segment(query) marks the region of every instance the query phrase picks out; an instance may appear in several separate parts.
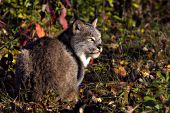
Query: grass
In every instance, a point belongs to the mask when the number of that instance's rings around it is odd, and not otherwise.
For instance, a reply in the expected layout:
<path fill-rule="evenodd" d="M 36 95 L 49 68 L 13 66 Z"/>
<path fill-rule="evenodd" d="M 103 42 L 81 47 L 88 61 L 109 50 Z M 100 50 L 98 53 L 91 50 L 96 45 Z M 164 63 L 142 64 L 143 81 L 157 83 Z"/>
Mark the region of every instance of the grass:
<path fill-rule="evenodd" d="M 7 67 L 2 67 L 2 58 L 1 61 L 1 67 L 7 69 L 5 70 L 1 69 L 1 73 L 9 73 L 5 76 L 1 75 L 0 83 L 5 85 L 4 86 L 8 85 L 8 87 L 2 87 L 0 97 L 0 111 L 9 113 L 12 112 L 34 112 L 38 113 L 47 112 L 76 112 L 82 109 L 86 113 L 108 113 L 119 112 L 117 113 L 125 112 L 129 113 L 148 112 L 162 112 L 166 113 L 170 112 L 170 59 L 169 61 L 170 55 L 169 49 L 170 47 L 170 41 L 168 31 L 169 27 L 165 27 L 159 26 L 159 28 L 154 29 L 154 27 L 146 29 L 143 33 L 139 34 L 135 34 L 138 32 L 132 32 L 128 35 L 137 37 L 136 38 L 130 39 L 126 38 L 122 40 L 123 39 L 117 39 L 118 41 L 113 40 L 105 41 L 103 53 L 99 59 L 95 59 L 86 71 L 85 79 L 84 80 L 80 87 L 79 102 L 75 105 L 71 103 L 53 102 L 54 95 L 52 94 L 47 95 L 39 102 L 31 102 L 19 101 L 10 97 L 8 93 L 3 93 L 8 91 L 9 87 L 13 85 L 11 82 L 14 78 L 13 77 L 13 73 L 15 56 L 14 54 L 14 58 L 9 58 L 10 55 L 6 56 L 1 56 L 7 58 L 8 63 Z"/>

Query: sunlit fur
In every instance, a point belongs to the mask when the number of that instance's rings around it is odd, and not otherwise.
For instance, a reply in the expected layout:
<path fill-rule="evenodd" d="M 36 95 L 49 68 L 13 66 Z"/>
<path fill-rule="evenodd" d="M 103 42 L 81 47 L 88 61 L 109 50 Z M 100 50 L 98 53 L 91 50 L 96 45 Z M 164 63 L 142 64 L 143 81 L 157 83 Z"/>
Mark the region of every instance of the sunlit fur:
<path fill-rule="evenodd" d="M 16 74 L 16 83 L 18 84 L 17 91 L 19 92 L 20 89 L 24 90 L 30 94 L 30 100 L 38 100 L 42 98 L 42 96 L 52 90 L 54 92 L 60 96 L 58 97 L 62 100 L 72 101 L 77 100 L 78 94 L 78 88 L 82 81 L 84 77 L 84 68 L 88 65 L 91 58 L 97 58 L 102 51 L 101 44 L 101 35 L 99 31 L 95 27 L 96 23 L 91 24 L 87 24 L 77 19 L 68 29 L 55 38 L 45 37 L 37 40 L 37 41 L 29 43 L 22 49 L 21 54 L 17 57 Z"/>

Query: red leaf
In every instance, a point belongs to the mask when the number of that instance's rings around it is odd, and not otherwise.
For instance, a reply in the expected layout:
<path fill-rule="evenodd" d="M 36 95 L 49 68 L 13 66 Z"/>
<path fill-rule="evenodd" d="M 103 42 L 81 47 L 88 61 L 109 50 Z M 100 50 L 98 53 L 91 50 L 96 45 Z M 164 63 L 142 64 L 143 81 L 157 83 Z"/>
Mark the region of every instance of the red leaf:
<path fill-rule="evenodd" d="M 65 20 L 66 14 L 66 8 L 64 6 L 61 10 L 61 12 L 59 17 L 59 21 L 62 26 L 62 27 L 64 30 L 68 28 L 68 23 L 66 19 Z"/>
<path fill-rule="evenodd" d="M 41 38 L 45 36 L 44 28 L 42 27 L 38 24 L 36 24 L 36 32 L 39 38 Z"/>

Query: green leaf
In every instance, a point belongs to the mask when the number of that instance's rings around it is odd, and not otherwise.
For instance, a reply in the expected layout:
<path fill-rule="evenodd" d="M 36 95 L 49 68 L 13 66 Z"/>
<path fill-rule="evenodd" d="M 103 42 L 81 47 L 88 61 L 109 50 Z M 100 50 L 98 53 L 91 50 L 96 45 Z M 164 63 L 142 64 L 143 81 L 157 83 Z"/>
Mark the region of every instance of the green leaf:
<path fill-rule="evenodd" d="M 120 21 L 122 20 L 119 16 L 115 15 L 114 14 L 113 18 Z"/>
<path fill-rule="evenodd" d="M 163 94 L 167 92 L 164 90 L 158 90 L 156 93 L 155 97 L 159 97 L 162 93 Z"/>
<path fill-rule="evenodd" d="M 166 82 L 168 82 L 170 78 L 170 75 L 168 71 L 166 74 Z"/>
<path fill-rule="evenodd" d="M 162 108 L 162 105 L 158 104 L 154 106 L 156 107 L 155 108 L 159 110 L 160 109 Z"/>
<path fill-rule="evenodd" d="M 113 7 L 113 0 L 108 0 L 109 5 L 112 7 Z"/>
<path fill-rule="evenodd" d="M 152 100 L 155 101 L 155 98 L 149 96 L 145 96 L 144 99 L 145 102 L 148 101 Z"/>
<path fill-rule="evenodd" d="M 136 25 L 136 21 L 134 21 L 131 17 L 128 21 L 128 27 L 135 26 Z"/>
<path fill-rule="evenodd" d="M 157 75 L 160 79 L 165 80 L 165 78 L 161 73 L 159 70 L 157 73 Z"/>
<path fill-rule="evenodd" d="M 135 8 L 139 8 L 139 5 L 135 3 L 134 3 L 131 5 Z"/>

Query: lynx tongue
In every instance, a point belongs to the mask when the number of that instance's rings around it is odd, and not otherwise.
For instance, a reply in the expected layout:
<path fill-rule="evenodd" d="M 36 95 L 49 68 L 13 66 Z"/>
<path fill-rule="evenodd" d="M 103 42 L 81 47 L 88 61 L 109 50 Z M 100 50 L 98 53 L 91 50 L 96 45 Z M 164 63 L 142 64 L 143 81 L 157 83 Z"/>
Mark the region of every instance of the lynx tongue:
<path fill-rule="evenodd" d="M 89 65 L 90 64 L 94 64 L 94 58 L 92 58 L 91 57 Z"/>

